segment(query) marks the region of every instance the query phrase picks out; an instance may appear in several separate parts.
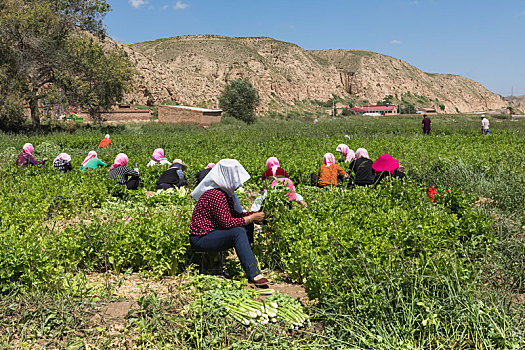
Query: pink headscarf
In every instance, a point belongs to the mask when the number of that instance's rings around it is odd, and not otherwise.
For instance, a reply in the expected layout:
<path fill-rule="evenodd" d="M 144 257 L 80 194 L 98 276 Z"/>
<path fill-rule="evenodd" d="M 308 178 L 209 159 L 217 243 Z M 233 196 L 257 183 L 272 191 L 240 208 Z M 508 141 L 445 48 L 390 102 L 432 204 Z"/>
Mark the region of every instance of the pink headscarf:
<path fill-rule="evenodd" d="M 152 155 L 153 160 L 161 162 L 160 161 L 166 160 L 167 162 L 167 158 L 164 157 L 164 151 L 162 148 L 158 148 L 156 149 L 155 149 Z"/>
<path fill-rule="evenodd" d="M 266 162 L 266 166 L 268 170 L 272 169 L 272 175 L 275 176 L 277 170 L 280 166 L 278 159 L 275 157 L 269 157 Z"/>
<path fill-rule="evenodd" d="M 109 140 L 110 139 L 110 135 L 108 134 L 107 134 L 104 136 L 106 137 L 104 138 Z"/>
<path fill-rule="evenodd" d="M 213 169 L 215 167 L 215 163 L 209 163 L 206 167 L 205 169 Z"/>
<path fill-rule="evenodd" d="M 394 174 L 394 171 L 399 168 L 399 161 L 395 159 L 391 156 L 388 154 L 383 154 L 373 163 L 372 168 L 378 173 L 383 171 L 387 171 L 391 174 Z"/>
<path fill-rule="evenodd" d="M 55 159 L 54 161 L 56 161 L 60 159 L 67 161 L 65 162 L 70 162 L 71 160 L 71 156 L 66 153 L 60 153 Z"/>
<path fill-rule="evenodd" d="M 349 147 L 345 144 L 339 144 L 336 149 L 337 152 L 340 152 L 346 157 L 345 162 L 350 162 L 355 158 L 355 154 L 353 150 L 349 149 Z"/>
<path fill-rule="evenodd" d="M 129 160 L 127 155 L 123 153 L 119 153 L 116 157 L 114 162 L 115 163 L 111 165 L 110 170 L 111 170 L 117 167 L 118 166 L 126 166 Z"/>
<path fill-rule="evenodd" d="M 90 151 L 87 156 L 82 163 L 82 165 L 85 165 L 90 159 L 95 158 L 99 155 L 96 154 L 98 153 L 94 151 Z"/>
<path fill-rule="evenodd" d="M 23 151 L 28 154 L 33 155 L 33 152 L 34 148 L 32 144 L 30 143 L 25 143 L 23 147 Z"/>
<path fill-rule="evenodd" d="M 355 153 L 355 155 L 356 159 L 365 158 L 369 159 L 368 151 L 366 149 L 362 148 L 358 148 Z"/>
<path fill-rule="evenodd" d="M 316 119 L 314 119 L 313 123 L 316 124 L 318 123 L 318 120 Z"/>
<path fill-rule="evenodd" d="M 297 199 L 297 194 L 295 193 L 295 189 L 292 181 L 288 178 L 277 178 L 272 182 L 270 186 L 273 188 L 275 188 L 277 181 L 287 181 L 287 184 L 289 188 L 289 190 L 286 194 L 286 195 L 290 201 L 293 201 Z"/>
<path fill-rule="evenodd" d="M 335 164 L 335 158 L 333 154 L 331 153 L 326 153 L 323 158 L 323 163 L 328 167 L 334 164 Z"/>

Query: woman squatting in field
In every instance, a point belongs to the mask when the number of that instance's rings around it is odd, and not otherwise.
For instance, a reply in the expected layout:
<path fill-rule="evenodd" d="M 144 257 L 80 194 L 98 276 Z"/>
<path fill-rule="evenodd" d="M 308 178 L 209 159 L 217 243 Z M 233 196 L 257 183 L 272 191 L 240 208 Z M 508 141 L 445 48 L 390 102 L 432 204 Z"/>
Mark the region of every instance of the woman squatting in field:
<path fill-rule="evenodd" d="M 196 251 L 211 252 L 220 252 L 234 247 L 243 268 L 250 282 L 256 285 L 266 285 L 269 281 L 261 274 L 250 245 L 253 241 L 253 223 L 262 221 L 266 215 L 262 212 L 244 212 L 238 199 L 234 192 L 248 180 L 250 176 L 241 164 L 236 159 L 222 159 L 216 165 L 194 190 L 192 196 L 197 202 L 194 209 L 190 224 L 190 244 Z"/>

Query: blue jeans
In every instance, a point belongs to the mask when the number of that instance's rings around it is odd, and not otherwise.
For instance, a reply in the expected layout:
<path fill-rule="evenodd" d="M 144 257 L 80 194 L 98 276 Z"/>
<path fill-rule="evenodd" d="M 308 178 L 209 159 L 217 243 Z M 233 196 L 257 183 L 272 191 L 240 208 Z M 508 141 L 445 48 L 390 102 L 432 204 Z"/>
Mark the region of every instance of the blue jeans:
<path fill-rule="evenodd" d="M 226 230 L 216 230 L 204 235 L 190 235 L 190 243 L 193 249 L 197 251 L 210 252 L 220 252 L 234 247 L 243 269 L 248 277 L 251 279 L 261 273 L 256 263 L 257 262 L 251 249 L 246 227 L 236 227 Z"/>
<path fill-rule="evenodd" d="M 488 129 L 484 129 L 484 135 L 489 135 L 490 134 L 490 130 Z"/>

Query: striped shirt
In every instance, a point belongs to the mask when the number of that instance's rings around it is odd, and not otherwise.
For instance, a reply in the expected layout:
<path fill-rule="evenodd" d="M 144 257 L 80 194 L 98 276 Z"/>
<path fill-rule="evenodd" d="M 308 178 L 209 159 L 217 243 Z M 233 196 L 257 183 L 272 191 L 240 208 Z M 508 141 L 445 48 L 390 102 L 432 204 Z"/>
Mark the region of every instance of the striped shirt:
<path fill-rule="evenodd" d="M 118 166 L 111 170 L 110 170 L 108 175 L 110 179 L 116 180 L 120 185 L 125 185 L 128 181 L 128 177 L 137 178 L 139 177 L 139 173 L 124 166 Z"/>
<path fill-rule="evenodd" d="M 72 170 L 71 162 L 69 162 L 63 159 L 55 159 L 53 162 L 53 166 L 55 170 L 62 172 L 66 172 Z"/>

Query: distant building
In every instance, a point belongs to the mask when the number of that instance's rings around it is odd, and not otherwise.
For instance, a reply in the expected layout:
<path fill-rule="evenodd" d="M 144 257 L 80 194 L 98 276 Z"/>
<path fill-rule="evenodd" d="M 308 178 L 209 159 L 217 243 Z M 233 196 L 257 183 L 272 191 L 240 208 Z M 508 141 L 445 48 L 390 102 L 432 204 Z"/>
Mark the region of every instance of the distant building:
<path fill-rule="evenodd" d="M 220 122 L 222 118 L 222 110 L 214 109 L 207 109 L 195 107 L 183 106 L 175 106 L 171 105 L 167 106 L 158 106 L 158 123 L 166 123 L 177 124 L 184 123 L 197 124 L 206 127 Z"/>
<path fill-rule="evenodd" d="M 381 115 L 396 115 L 398 114 L 396 105 L 386 105 L 382 106 L 365 106 L 358 108 L 350 108 L 351 111 L 353 111 L 358 114 L 362 115 L 366 113 L 378 113 Z"/>
<path fill-rule="evenodd" d="M 418 108 L 417 111 L 418 114 L 437 114 L 437 112 L 435 108 Z"/>

